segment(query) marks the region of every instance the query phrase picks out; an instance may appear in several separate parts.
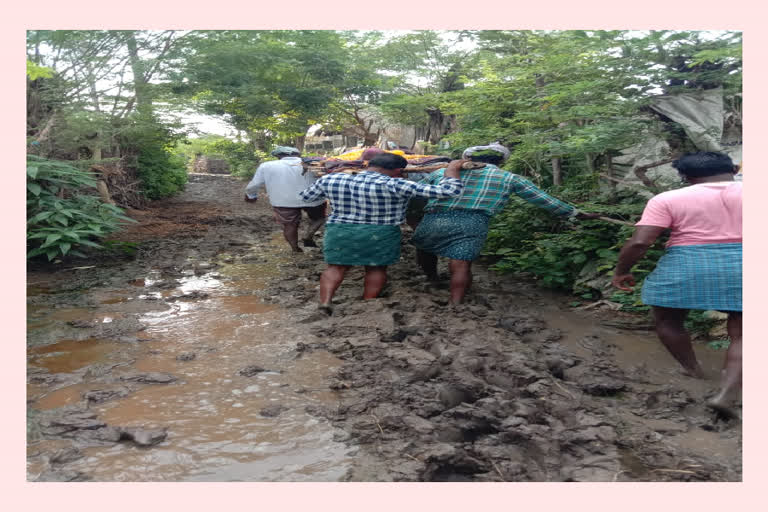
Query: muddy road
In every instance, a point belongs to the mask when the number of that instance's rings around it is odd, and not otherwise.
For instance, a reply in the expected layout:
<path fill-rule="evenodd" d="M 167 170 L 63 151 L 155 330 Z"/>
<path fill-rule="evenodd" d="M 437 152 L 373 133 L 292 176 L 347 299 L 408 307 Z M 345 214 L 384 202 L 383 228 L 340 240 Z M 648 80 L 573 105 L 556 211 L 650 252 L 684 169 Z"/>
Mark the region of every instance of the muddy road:
<path fill-rule="evenodd" d="M 315 312 L 318 276 L 324 267 L 321 248 L 290 254 L 263 196 L 256 205 L 242 202 L 243 183 L 225 175 L 191 175 L 185 194 L 129 214 L 140 222 L 115 235 L 133 255 L 116 252 L 111 258 L 29 268 L 27 316 L 28 480 L 41 481 L 741 481 L 741 424 L 717 418 L 700 405 L 714 391 L 723 353 L 701 345 L 696 350 L 711 379 L 702 381 L 684 377 L 650 331 L 617 329 L 617 313 L 573 311 L 568 304 L 572 299 L 538 289 L 531 283 L 478 268 L 473 291 L 461 307 L 448 307 L 447 283 L 431 285 L 413 268 L 414 250 L 406 241 L 401 262 L 390 268 L 390 283 L 381 298 L 362 302 L 360 271 L 351 272 L 335 296 L 336 310 L 331 318 Z"/>

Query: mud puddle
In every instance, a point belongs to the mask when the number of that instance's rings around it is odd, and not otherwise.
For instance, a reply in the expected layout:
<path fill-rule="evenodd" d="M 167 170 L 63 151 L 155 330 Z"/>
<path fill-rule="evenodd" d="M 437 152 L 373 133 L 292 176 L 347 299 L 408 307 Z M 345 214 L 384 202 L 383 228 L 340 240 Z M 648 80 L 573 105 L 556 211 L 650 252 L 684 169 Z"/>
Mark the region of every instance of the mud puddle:
<path fill-rule="evenodd" d="M 263 302 L 255 293 L 292 261 L 274 235 L 236 259 L 223 252 L 210 262 L 191 261 L 188 268 L 170 273 L 156 269 L 123 280 L 125 287 L 89 289 L 80 300 L 87 307 L 50 307 L 30 305 L 28 330 L 32 339 L 45 341 L 53 335 L 55 342 L 32 345 L 28 352 L 28 399 L 35 426 L 29 444 L 29 480 L 164 481 L 339 481 L 351 466 L 350 447 L 335 440 L 340 434 L 323 418 L 313 414 L 314 409 L 338 406 L 339 394 L 329 389 L 330 378 L 343 363 L 325 350 L 302 355 L 294 350 L 305 334 L 283 308 Z M 105 326 L 122 322 L 124 327 L 101 338 Z M 56 303 L 55 288 L 31 290 L 39 296 L 48 292 Z M 79 334 L 75 339 L 58 338 L 70 332 Z M 50 336 L 35 336 L 43 331 Z"/>

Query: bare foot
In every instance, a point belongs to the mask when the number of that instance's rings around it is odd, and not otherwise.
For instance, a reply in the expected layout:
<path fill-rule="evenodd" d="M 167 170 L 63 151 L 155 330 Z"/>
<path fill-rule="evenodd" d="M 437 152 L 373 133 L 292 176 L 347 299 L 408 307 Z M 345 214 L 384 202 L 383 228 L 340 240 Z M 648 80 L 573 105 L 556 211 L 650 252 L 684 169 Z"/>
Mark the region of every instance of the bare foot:
<path fill-rule="evenodd" d="M 706 379 L 706 375 L 703 370 L 699 367 L 700 368 L 691 369 L 687 368 L 683 368 L 682 373 L 687 376 L 698 379 Z"/>
<path fill-rule="evenodd" d="M 300 247 L 296 246 L 298 247 L 292 247 L 292 252 L 295 253 L 303 253 L 303 251 Z"/>
<path fill-rule="evenodd" d="M 726 419 L 735 419 L 739 417 L 735 409 L 724 401 L 716 399 L 709 400 L 706 404 L 707 407 L 715 412 L 720 416 Z"/>
<path fill-rule="evenodd" d="M 324 313 L 329 316 L 331 316 L 333 312 L 333 307 L 331 303 L 322 303 L 318 305 L 318 311 Z"/>

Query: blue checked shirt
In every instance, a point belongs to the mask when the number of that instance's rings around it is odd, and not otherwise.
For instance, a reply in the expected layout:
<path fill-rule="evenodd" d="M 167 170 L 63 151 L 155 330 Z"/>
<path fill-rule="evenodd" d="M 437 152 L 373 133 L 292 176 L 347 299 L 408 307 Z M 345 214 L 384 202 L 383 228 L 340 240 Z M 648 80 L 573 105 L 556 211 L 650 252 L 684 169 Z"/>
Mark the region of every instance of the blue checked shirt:
<path fill-rule="evenodd" d="M 426 212 L 448 209 L 463 209 L 478 210 L 491 216 L 501 211 L 507 203 L 512 193 L 530 203 L 547 210 L 553 214 L 560 216 L 571 216 L 578 212 L 576 208 L 549 195 L 537 187 L 530 181 L 516 174 L 504 171 L 493 165 L 489 164 L 482 169 L 470 170 L 462 170 L 460 174 L 464 187 L 463 193 L 456 197 L 431 199 L 425 208 Z M 441 169 L 432 173 L 420 183 L 434 183 L 442 178 L 445 169 Z"/>
<path fill-rule="evenodd" d="M 404 222 L 407 203 L 411 197 L 416 196 L 435 198 L 446 198 L 460 195 L 463 188 L 462 182 L 454 178 L 444 177 L 432 184 L 418 183 L 400 178 L 393 178 L 377 172 L 365 171 L 355 175 L 342 173 L 333 173 L 322 177 L 311 186 L 299 194 L 302 200 L 309 202 L 322 198 L 329 198 L 333 212 L 327 218 L 327 223 L 398 225 Z"/>

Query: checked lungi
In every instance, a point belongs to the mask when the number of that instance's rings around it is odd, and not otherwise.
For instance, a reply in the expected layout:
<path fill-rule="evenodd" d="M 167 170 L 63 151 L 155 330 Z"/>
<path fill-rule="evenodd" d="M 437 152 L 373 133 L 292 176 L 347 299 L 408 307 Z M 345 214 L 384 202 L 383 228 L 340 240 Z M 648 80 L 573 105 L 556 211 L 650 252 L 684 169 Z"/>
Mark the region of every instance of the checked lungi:
<path fill-rule="evenodd" d="M 642 302 L 647 305 L 684 309 L 728 311 L 742 311 L 742 243 L 723 243 L 669 247 L 658 263 L 655 269 L 644 281 L 641 294 Z"/>
<path fill-rule="evenodd" d="M 324 243 L 324 258 L 326 263 L 337 265 L 364 266 L 386 266 L 398 262 L 400 258 L 401 240 L 401 231 L 399 225 L 328 223 L 325 228 Z"/>
<path fill-rule="evenodd" d="M 427 213 L 415 231 L 410 242 L 419 249 L 426 252 L 456 260 L 472 261 L 478 257 L 485 243 L 487 236 L 490 216 L 478 210 L 454 209 L 456 210 L 441 210 Z"/>

